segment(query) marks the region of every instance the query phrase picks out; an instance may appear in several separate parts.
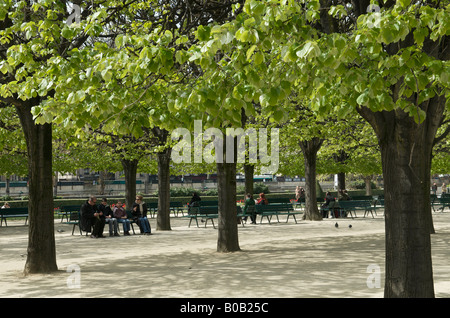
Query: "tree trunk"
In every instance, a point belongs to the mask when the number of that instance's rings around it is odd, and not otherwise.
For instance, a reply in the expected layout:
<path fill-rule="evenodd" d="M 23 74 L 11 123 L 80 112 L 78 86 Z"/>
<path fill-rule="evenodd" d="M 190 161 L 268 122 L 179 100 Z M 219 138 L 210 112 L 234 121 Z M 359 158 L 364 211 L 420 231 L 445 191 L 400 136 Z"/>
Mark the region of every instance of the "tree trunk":
<path fill-rule="evenodd" d="M 126 159 L 122 159 L 122 165 L 124 170 L 125 176 L 125 193 L 126 209 L 131 210 L 132 205 L 135 201 L 136 191 L 136 176 L 137 172 L 138 160 L 134 159 L 132 160 Z"/>
<path fill-rule="evenodd" d="M 217 185 L 218 189 L 218 207 L 219 211 L 218 228 L 218 235 L 217 252 L 232 252 L 240 250 L 238 239 L 237 214 L 236 211 L 236 163 L 217 163 L 218 181 Z"/>
<path fill-rule="evenodd" d="M 58 172 L 55 172 L 53 176 L 53 197 L 56 198 L 58 194 Z"/>
<path fill-rule="evenodd" d="M 28 101 L 28 105 L 20 106 L 15 106 L 19 116 L 26 140 L 27 148 L 29 180 L 29 200 L 28 204 L 29 216 L 29 224 L 28 229 L 29 233 L 27 255 L 24 271 L 25 274 L 42 273 L 47 273 L 57 271 L 56 254 L 54 230 L 53 182 L 52 163 L 52 124 L 35 125 L 31 112 L 31 108 L 35 103 Z"/>
<path fill-rule="evenodd" d="M 324 139 L 314 138 L 307 141 L 302 141 L 299 143 L 304 157 L 305 163 L 305 208 L 304 212 L 303 219 L 308 220 L 322 220 L 322 216 L 319 212 L 317 204 L 316 179 L 316 171 L 317 153 L 322 145 Z"/>
<path fill-rule="evenodd" d="M 359 109 L 360 114 L 371 124 L 377 134 L 381 151 L 384 182 L 386 237 L 386 268 L 385 297 L 434 297 L 431 251 L 430 232 L 431 223 L 430 186 L 431 150 L 438 126 L 444 110 L 445 98 L 435 97 L 423 106 L 427 113 L 426 120 L 420 125 L 401 110 L 389 112 L 384 111 L 375 113 L 365 108 Z"/>
<path fill-rule="evenodd" d="M 10 175 L 6 176 L 5 183 L 5 192 L 6 196 L 9 196 L 10 194 L 10 176 L 8 176 Z"/>
<path fill-rule="evenodd" d="M 170 219 L 170 168 L 171 152 L 171 148 L 167 148 L 157 154 L 158 166 L 158 202 L 157 225 L 157 230 L 171 230 Z"/>
<path fill-rule="evenodd" d="M 346 188 L 346 176 L 344 172 L 341 172 L 337 174 L 338 176 L 338 190 L 345 190 Z"/>
<path fill-rule="evenodd" d="M 100 195 L 105 195 L 105 189 L 106 185 L 105 181 L 107 178 L 108 172 L 105 170 L 99 172 L 99 179 L 100 191 Z"/>
<path fill-rule="evenodd" d="M 254 165 L 249 164 L 245 163 L 247 164 L 244 164 L 245 184 L 245 195 L 248 193 L 252 195 L 253 195 L 254 187 Z"/>
<path fill-rule="evenodd" d="M 364 176 L 363 179 L 365 183 L 365 194 L 368 195 L 372 195 L 372 176 Z"/>

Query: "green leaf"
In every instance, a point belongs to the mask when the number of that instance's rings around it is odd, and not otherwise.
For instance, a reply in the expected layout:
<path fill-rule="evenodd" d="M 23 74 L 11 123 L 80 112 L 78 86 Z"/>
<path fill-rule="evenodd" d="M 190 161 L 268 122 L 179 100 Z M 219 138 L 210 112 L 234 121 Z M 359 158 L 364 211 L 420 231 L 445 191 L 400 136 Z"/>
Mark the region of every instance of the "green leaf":
<path fill-rule="evenodd" d="M 83 90 L 79 90 L 78 92 L 77 90 L 76 96 L 78 101 L 80 102 L 84 101 L 85 97 L 85 92 Z"/>
<path fill-rule="evenodd" d="M 304 45 L 302 49 L 296 52 L 296 55 L 300 58 L 311 58 L 319 55 L 320 53 L 320 49 L 317 44 L 317 43 L 311 41 L 307 41 Z"/>
<path fill-rule="evenodd" d="M 253 54 L 253 53 L 257 47 L 256 45 L 252 45 L 247 51 L 246 56 L 248 61 L 249 60 L 250 60 Z"/>
<path fill-rule="evenodd" d="M 369 100 L 367 89 L 366 91 L 358 96 L 357 100 L 356 100 L 359 105 L 364 106 L 366 105 Z"/>
<path fill-rule="evenodd" d="M 120 48 L 124 47 L 125 42 L 125 38 L 124 35 L 120 34 L 115 38 L 115 44 L 116 48 Z"/>
<path fill-rule="evenodd" d="M 197 37 L 200 41 L 204 41 L 208 40 L 210 36 L 211 28 L 207 26 L 200 25 L 197 29 Z"/>
<path fill-rule="evenodd" d="M 74 33 L 74 29 L 71 28 L 67 26 L 66 26 L 62 29 L 61 34 L 65 39 L 71 39 L 73 37 Z"/>
<path fill-rule="evenodd" d="M 254 61 L 255 65 L 258 65 L 264 62 L 264 54 L 261 52 L 259 51 L 254 54 Z"/>
<path fill-rule="evenodd" d="M 109 82 L 111 80 L 112 76 L 113 75 L 111 70 L 110 69 L 106 69 L 102 71 L 101 74 L 105 82 Z"/>
<path fill-rule="evenodd" d="M 220 36 L 220 42 L 224 45 L 229 44 L 234 39 L 234 35 L 230 32 L 228 31 L 226 32 Z"/>
<path fill-rule="evenodd" d="M 387 44 L 392 43 L 395 37 L 395 36 L 393 28 L 392 28 L 385 27 L 381 29 L 381 37 L 383 42 Z"/>
<path fill-rule="evenodd" d="M 243 27 L 241 27 L 236 33 L 235 35 L 236 39 L 242 42 L 247 42 L 250 34 L 249 31 L 250 30 L 247 30 Z"/>
<path fill-rule="evenodd" d="M 398 0 L 398 3 L 404 8 L 410 5 L 411 1 L 412 0 Z"/>

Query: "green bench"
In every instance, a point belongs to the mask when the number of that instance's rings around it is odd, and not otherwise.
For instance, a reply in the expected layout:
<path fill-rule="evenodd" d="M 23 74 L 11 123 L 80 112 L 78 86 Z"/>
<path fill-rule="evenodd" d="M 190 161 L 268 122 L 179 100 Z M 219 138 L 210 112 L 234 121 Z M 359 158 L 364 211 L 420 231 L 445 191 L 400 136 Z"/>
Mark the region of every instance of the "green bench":
<path fill-rule="evenodd" d="M 449 207 L 450 209 L 450 196 L 446 196 L 444 197 L 440 197 L 438 201 L 440 206 L 438 209 L 438 210 L 442 210 L 442 213 L 446 207 Z"/>
<path fill-rule="evenodd" d="M 8 208 L 0 209 L 1 218 L 0 222 L 0 226 L 2 226 L 3 222 L 4 220 L 7 227 L 7 219 L 10 218 L 25 218 L 25 225 L 27 224 L 28 216 L 28 208 L 26 207 L 17 207 L 13 208 Z"/>
<path fill-rule="evenodd" d="M 295 217 L 296 214 L 300 214 L 302 212 L 298 211 L 295 211 L 292 205 L 293 204 L 270 204 L 266 205 L 257 205 L 255 206 L 256 214 L 261 216 L 260 223 L 261 223 L 265 216 L 270 224 L 273 216 L 276 216 L 278 223 L 279 221 L 279 216 L 282 215 L 287 215 L 287 219 L 286 222 L 288 222 L 290 216 L 293 216 L 294 219 L 297 224 L 297 221 Z"/>
<path fill-rule="evenodd" d="M 72 232 L 73 236 L 75 229 L 77 225 L 81 236 L 83 231 L 80 224 L 81 216 L 81 212 L 79 211 L 72 211 L 67 215 L 69 215 L 68 219 L 69 220 L 61 222 L 64 224 L 73 225 Z M 130 222 L 130 225 L 133 232 L 134 235 L 135 233 L 133 223 L 137 223 L 133 220 L 132 216 L 133 218 L 131 211 L 125 211 L 127 212 L 127 216 Z M 122 223 L 118 223 L 118 227 L 119 231 L 122 224 Z M 86 235 L 89 235 L 87 234 L 91 232 L 90 231 L 86 231 Z"/>
<path fill-rule="evenodd" d="M 197 227 L 199 227 L 198 220 L 199 217 L 203 222 L 203 219 L 205 219 L 205 228 L 209 219 L 212 222 L 214 229 L 215 227 L 213 219 L 218 218 L 218 206 L 200 206 L 198 207 L 191 207 L 189 213 L 185 216 L 183 217 L 186 217 L 190 219 L 188 227 L 190 227 L 192 220 L 196 220 Z"/>
<path fill-rule="evenodd" d="M 65 215 L 67 218 L 67 220 L 66 221 L 62 220 L 65 218 L 63 216 L 61 223 L 66 224 L 73 225 L 72 231 L 72 235 L 74 235 L 74 233 L 76 226 L 78 226 L 80 233 L 81 236 L 82 234 L 82 230 L 80 224 L 80 216 L 82 214 L 78 211 L 72 211 Z M 86 236 L 87 234 L 89 232 L 86 232 Z"/>
<path fill-rule="evenodd" d="M 178 217 L 178 215 L 180 212 L 183 217 L 184 215 L 184 204 L 183 206 L 182 202 L 176 201 L 172 202 L 170 202 L 170 209 L 174 214 L 174 215 Z"/>
<path fill-rule="evenodd" d="M 339 201 L 338 204 L 338 208 L 339 208 L 341 212 L 341 217 L 342 215 L 346 216 L 347 213 L 351 213 L 350 214 L 353 219 L 353 212 L 356 218 L 356 211 L 364 211 L 364 217 L 370 213 L 374 219 L 373 211 L 376 214 L 375 208 L 372 205 L 370 201 L 364 200 L 350 200 L 348 201 Z"/>
<path fill-rule="evenodd" d="M 218 206 L 218 201 L 216 200 L 212 200 L 214 201 L 199 201 L 199 205 L 204 207 L 209 206 Z"/>
<path fill-rule="evenodd" d="M 157 213 L 158 209 L 158 203 L 156 202 L 152 202 L 148 203 L 145 204 L 147 204 L 147 208 L 150 218 L 154 218 Z"/>
<path fill-rule="evenodd" d="M 65 218 L 67 222 L 70 220 L 71 213 L 74 212 L 79 212 L 81 208 L 81 207 L 80 203 L 79 205 L 73 205 L 61 206 L 59 212 L 57 212 L 57 215 L 61 217 L 61 221 L 62 223 Z"/>

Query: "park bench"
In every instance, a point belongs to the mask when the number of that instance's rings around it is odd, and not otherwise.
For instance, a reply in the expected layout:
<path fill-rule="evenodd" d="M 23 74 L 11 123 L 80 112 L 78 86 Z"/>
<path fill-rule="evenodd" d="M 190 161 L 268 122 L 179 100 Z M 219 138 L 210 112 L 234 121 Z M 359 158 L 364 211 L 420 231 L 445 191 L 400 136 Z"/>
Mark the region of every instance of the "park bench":
<path fill-rule="evenodd" d="M 147 208 L 149 215 L 150 218 L 154 218 L 157 213 L 158 207 L 158 203 L 156 202 L 149 202 L 151 203 L 147 203 Z"/>
<path fill-rule="evenodd" d="M 241 206 L 237 206 L 237 211 L 238 223 L 240 222 L 244 228 L 244 223 L 246 223 L 247 219 L 252 217 L 250 216 L 255 215 L 256 218 L 255 205 L 250 205 L 247 207 L 247 211 L 244 212 L 243 208 Z"/>
<path fill-rule="evenodd" d="M 292 216 L 296 224 L 298 223 L 296 219 L 296 215 L 302 213 L 301 211 L 295 210 L 294 209 L 293 205 L 289 204 L 283 204 L 280 208 L 278 213 L 277 216 L 280 215 L 285 215 L 287 216 L 286 220 L 286 224 L 288 222 L 290 217 Z"/>
<path fill-rule="evenodd" d="M 65 218 L 67 221 L 67 223 L 70 219 L 71 213 L 74 212 L 79 212 L 81 208 L 81 207 L 80 203 L 79 205 L 73 205 L 61 206 L 59 212 L 57 212 L 57 215 L 61 217 L 61 221 L 62 223 Z"/>
<path fill-rule="evenodd" d="M 440 208 L 439 206 L 438 210 L 442 210 L 442 213 L 446 207 L 449 207 L 450 209 L 450 196 L 443 196 L 445 197 L 441 197 L 439 198 L 439 202 Z"/>
<path fill-rule="evenodd" d="M 63 216 L 63 218 L 61 222 L 64 224 L 74 225 L 73 226 L 72 231 L 72 235 L 74 235 L 74 233 L 76 226 L 78 226 L 80 233 L 81 236 L 82 234 L 82 230 L 80 224 L 80 217 L 81 213 L 78 211 L 69 211 L 67 215 L 68 215 L 68 217 L 66 221 L 63 220 L 64 218 Z M 89 232 L 86 232 L 86 236 L 88 233 Z"/>
<path fill-rule="evenodd" d="M 72 232 L 73 236 L 76 226 L 78 226 L 81 236 L 83 231 L 80 224 L 81 216 L 81 212 L 79 211 L 73 211 L 69 212 L 69 217 L 67 221 L 64 221 L 61 223 L 66 224 L 73 225 Z M 133 223 L 137 223 L 133 220 L 132 216 L 131 211 L 125 211 L 127 212 L 128 220 L 129 218 L 131 228 L 133 232 L 134 235 L 135 233 Z M 89 234 L 87 233 L 91 233 L 91 228 L 89 231 L 85 231 L 87 236 Z M 121 224 L 120 222 L 118 225 L 118 229 L 120 230 Z"/>
<path fill-rule="evenodd" d="M 218 206 L 200 206 L 198 207 L 191 207 L 189 212 L 188 213 L 185 217 L 189 218 L 190 219 L 188 227 L 190 227 L 192 220 L 196 220 L 197 227 L 199 227 L 198 220 L 198 218 L 205 222 L 205 228 L 209 219 L 212 222 L 214 229 L 215 227 L 213 219 L 218 218 Z"/>
<path fill-rule="evenodd" d="M 364 216 L 365 218 L 366 214 L 371 213 L 372 217 L 374 217 L 373 213 L 374 211 L 376 215 L 376 212 L 370 201 L 364 200 L 351 200 L 347 201 L 339 201 L 338 204 L 338 208 L 339 206 L 341 212 L 341 216 L 350 213 L 350 214 L 353 219 L 353 212 L 356 218 L 356 211 L 360 210 L 364 211 Z"/>
<path fill-rule="evenodd" d="M 178 214 L 181 213 L 183 217 L 184 215 L 184 207 L 182 203 L 183 202 L 175 201 L 174 202 L 170 202 L 170 209 L 174 214 L 174 215 L 178 217 Z"/>
<path fill-rule="evenodd" d="M 287 204 L 291 203 L 290 199 L 288 198 L 270 198 L 269 200 L 269 204 Z"/>
<path fill-rule="evenodd" d="M 288 222 L 290 216 L 293 216 L 294 219 L 297 224 L 297 221 L 295 217 L 296 214 L 300 214 L 302 212 L 298 211 L 295 211 L 292 205 L 290 204 L 270 204 L 266 205 L 256 205 L 256 214 L 261 215 L 260 224 L 265 216 L 270 224 L 273 216 L 276 216 L 278 223 L 279 221 L 279 216 L 282 215 L 287 215 L 287 219 L 286 222 Z"/>
<path fill-rule="evenodd" d="M 4 220 L 7 227 L 7 219 L 10 218 L 25 218 L 25 225 L 27 224 L 28 216 L 28 208 L 26 207 L 16 207 L 14 208 L 8 208 L 0 209 L 1 218 L 0 223 L 0 227 L 3 223 Z"/>
<path fill-rule="evenodd" d="M 204 221 L 206 227 L 209 219 L 215 229 L 214 219 L 218 219 L 218 206 L 201 206 L 199 207 L 191 207 L 190 211 L 187 215 L 182 217 L 186 217 L 190 219 L 188 227 L 190 227 L 192 220 L 196 220 L 197 227 L 199 227 L 198 221 L 199 217 L 203 223 Z M 241 207 L 237 205 L 236 210 L 238 219 L 241 219 L 241 223 L 244 227 L 244 223 L 242 219 L 246 217 L 250 217 L 251 213 L 251 209 L 246 212 L 248 213 L 244 213 Z"/>

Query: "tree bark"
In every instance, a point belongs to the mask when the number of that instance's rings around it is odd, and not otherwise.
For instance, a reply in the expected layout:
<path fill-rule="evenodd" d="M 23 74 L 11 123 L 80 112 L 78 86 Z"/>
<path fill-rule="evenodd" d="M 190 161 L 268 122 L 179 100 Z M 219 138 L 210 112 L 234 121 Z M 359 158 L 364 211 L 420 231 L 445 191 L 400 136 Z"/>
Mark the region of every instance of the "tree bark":
<path fill-rule="evenodd" d="M 305 164 L 305 209 L 303 219 L 308 220 L 322 220 L 322 216 L 319 212 L 317 203 L 316 180 L 316 173 L 317 153 L 322 145 L 324 140 L 316 137 L 312 139 L 305 141 L 300 141 L 300 147 L 304 156 Z"/>
<path fill-rule="evenodd" d="M 24 270 L 24 274 L 42 273 L 50 273 L 58 270 L 56 259 L 56 254 L 54 230 L 53 182 L 52 163 L 52 124 L 36 125 L 31 114 L 31 107 L 40 101 L 36 101 L 31 100 L 24 102 L 24 106 L 15 106 L 19 116 L 24 133 L 27 146 L 28 166 L 29 176 L 29 200 L 28 204 L 29 218 L 29 224 L 28 229 L 29 233 L 27 254 L 27 258 Z"/>
<path fill-rule="evenodd" d="M 6 176 L 5 183 L 5 192 L 6 196 L 9 196 L 10 194 L 10 176 L 8 176 L 10 175 Z"/>
<path fill-rule="evenodd" d="M 372 176 L 364 176 L 363 179 L 365 183 L 365 194 L 368 195 L 372 195 Z"/>
<path fill-rule="evenodd" d="M 249 164 L 245 163 L 247 164 L 244 164 L 245 184 L 245 194 L 249 193 L 249 194 L 253 195 L 254 187 L 254 165 Z"/>
<path fill-rule="evenodd" d="M 124 170 L 125 176 L 125 195 L 126 209 L 129 210 L 131 209 L 133 202 L 135 202 L 136 190 L 136 176 L 137 172 L 138 160 L 134 159 L 122 159 L 122 165 Z"/>
<path fill-rule="evenodd" d="M 337 174 L 338 176 L 338 190 L 345 190 L 346 188 L 346 174 L 343 172 L 341 172 Z"/>
<path fill-rule="evenodd" d="M 384 182 L 386 237 L 386 266 L 385 297 L 434 297 L 434 293 L 431 252 L 430 229 L 431 225 L 430 184 L 431 152 L 434 138 L 445 107 L 445 97 L 435 97 L 422 106 L 426 110 L 427 116 L 423 124 L 418 124 L 410 117 L 401 110 L 386 112 L 372 112 L 366 108 L 359 109 L 360 114 L 371 124 L 377 135 L 381 151 Z"/>
<path fill-rule="evenodd" d="M 218 235 L 217 252 L 234 252 L 240 250 L 238 239 L 237 214 L 236 211 L 236 163 L 217 163 L 218 181 L 217 185 L 218 187 L 218 208 L 219 212 L 218 227 Z"/>
<path fill-rule="evenodd" d="M 162 152 L 157 153 L 158 167 L 158 202 L 157 225 L 157 230 L 171 230 L 170 219 L 170 168 L 171 152 L 171 148 L 166 148 Z"/>

